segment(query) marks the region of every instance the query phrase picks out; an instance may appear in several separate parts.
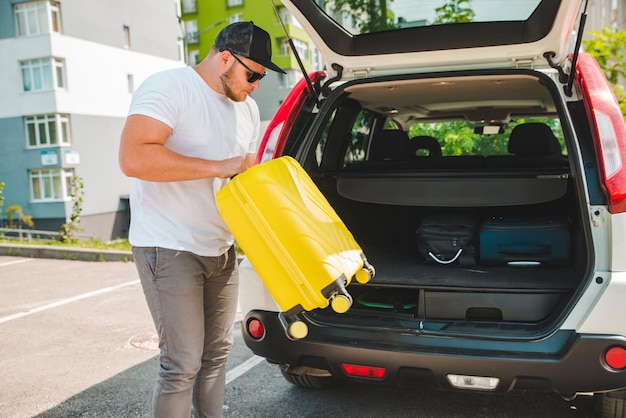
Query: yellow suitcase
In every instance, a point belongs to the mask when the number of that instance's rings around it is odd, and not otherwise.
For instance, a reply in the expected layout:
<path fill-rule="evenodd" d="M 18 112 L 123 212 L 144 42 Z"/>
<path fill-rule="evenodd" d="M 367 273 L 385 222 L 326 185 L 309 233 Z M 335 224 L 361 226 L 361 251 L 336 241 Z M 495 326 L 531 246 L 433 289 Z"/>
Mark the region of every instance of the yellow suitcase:
<path fill-rule="evenodd" d="M 287 336 L 293 339 L 304 338 L 308 332 L 307 325 L 297 317 L 301 312 L 329 306 L 336 312 L 344 313 L 351 307 L 352 299 L 345 287 L 355 278 L 360 283 L 367 283 L 374 274 L 374 269 L 368 262 L 362 250 L 337 214 L 305 171 L 296 160 L 287 155 L 260 164 L 233 178 L 216 196 L 217 206 L 224 221 L 282 311 L 279 315 Z"/>

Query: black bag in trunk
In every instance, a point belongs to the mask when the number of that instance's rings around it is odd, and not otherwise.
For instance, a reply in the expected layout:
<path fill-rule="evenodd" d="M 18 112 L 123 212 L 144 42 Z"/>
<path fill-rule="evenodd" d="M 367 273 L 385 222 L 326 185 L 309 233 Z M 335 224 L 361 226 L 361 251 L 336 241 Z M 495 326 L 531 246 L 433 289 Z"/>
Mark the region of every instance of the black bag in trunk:
<path fill-rule="evenodd" d="M 478 221 L 474 216 L 455 213 L 442 213 L 428 216 L 424 218 L 417 229 L 418 249 L 421 256 L 428 263 L 435 263 L 447 265 L 452 264 L 469 266 L 476 264 L 476 257 Z"/>

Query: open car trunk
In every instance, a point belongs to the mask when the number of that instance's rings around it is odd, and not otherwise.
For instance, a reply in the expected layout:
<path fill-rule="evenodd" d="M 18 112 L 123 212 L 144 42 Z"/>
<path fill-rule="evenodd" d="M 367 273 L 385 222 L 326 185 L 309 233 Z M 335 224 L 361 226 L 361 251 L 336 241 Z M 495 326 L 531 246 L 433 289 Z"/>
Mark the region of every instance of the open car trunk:
<path fill-rule="evenodd" d="M 588 227 L 581 214 L 584 188 L 574 180 L 581 175 L 572 169 L 579 152 L 567 129 L 554 134 L 560 141 L 557 159 L 540 155 L 513 155 L 507 144 L 516 125 L 545 123 L 558 130 L 565 125 L 558 118 L 560 103 L 553 101 L 554 92 L 550 92 L 540 80 L 543 76 L 522 71 L 451 78 L 354 83 L 330 96 L 319 111 L 329 113 L 313 142 L 300 157 L 315 182 L 353 234 L 376 269 L 376 277 L 364 286 L 354 282 L 348 287 L 354 302 L 348 313 L 339 315 L 329 309 L 307 313 L 308 318 L 317 323 L 401 332 L 409 331 L 482 335 L 499 338 L 536 338 L 556 328 L 587 281 L 590 259 L 584 231 Z M 477 220 L 475 264 L 469 265 L 429 263 L 418 250 L 417 230 L 423 219 L 433 213 L 469 214 Z M 484 229 L 495 220 L 505 220 L 531 236 L 535 244 L 562 247 L 566 255 L 557 262 L 519 258 L 498 263 L 487 262 L 481 242 L 493 239 Z M 374 156 L 375 138 L 390 130 L 404 131 L 410 145 L 412 133 L 421 133 L 427 127 L 443 148 L 442 155 L 421 154 L 409 146 L 408 157 L 397 151 L 397 145 L 386 144 L 391 149 L 382 159 Z M 533 223 L 557 222 L 567 240 L 552 243 L 538 225 L 533 237 Z M 447 146 L 463 130 L 473 131 L 472 144 L 461 147 Z M 450 112 L 431 112 L 430 117 L 419 119 L 432 104 L 424 102 L 425 98 L 439 101 L 440 109 L 459 104 Z M 492 137 L 483 135 L 486 120 L 499 120 L 498 134 Z M 385 109 L 403 109 L 412 106 L 420 111 L 400 113 L 406 120 L 396 118 Z M 483 109 L 480 119 L 475 115 L 483 100 L 501 104 Z M 442 90 L 452 79 L 456 87 L 453 93 Z M 529 142 L 541 142 L 541 138 L 524 138 Z M 461 128 L 460 123 L 468 123 L 469 128 Z"/>
<path fill-rule="evenodd" d="M 543 264 L 482 266 L 479 257 L 475 265 L 441 265 L 427 261 L 418 251 L 416 232 L 421 219 L 434 212 L 432 207 L 405 206 L 363 203 L 348 199 L 331 190 L 333 181 L 317 182 L 333 206 L 355 236 L 376 269 L 376 277 L 366 285 L 351 284 L 349 290 L 354 299 L 354 303 L 348 315 L 333 314 L 331 310 L 315 313 L 315 320 L 338 322 L 366 321 L 368 327 L 407 329 L 423 329 L 441 332 L 480 333 L 491 335 L 495 332 L 500 336 L 535 336 L 547 331 L 561 315 L 581 284 L 587 256 L 577 214 L 571 209 L 576 207 L 568 196 L 555 202 L 512 208 L 493 207 L 475 208 L 453 208 L 454 212 L 470 212 L 485 222 L 496 215 L 512 219 L 546 218 L 548 213 L 559 213 L 554 218 L 567 219 L 570 236 L 571 251 L 566 265 L 556 267 Z M 456 179 L 461 186 L 464 180 Z"/>

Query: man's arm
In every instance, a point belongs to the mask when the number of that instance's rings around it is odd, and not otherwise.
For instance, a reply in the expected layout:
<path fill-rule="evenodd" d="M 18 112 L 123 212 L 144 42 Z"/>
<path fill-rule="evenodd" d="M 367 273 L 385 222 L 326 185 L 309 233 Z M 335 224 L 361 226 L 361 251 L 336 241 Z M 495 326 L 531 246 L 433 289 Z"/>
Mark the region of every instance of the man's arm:
<path fill-rule="evenodd" d="M 245 165 L 246 169 L 247 169 L 255 165 L 256 155 L 257 154 L 252 153 L 248 153 L 245 158 Z"/>
<path fill-rule="evenodd" d="M 164 144 L 173 131 L 169 126 L 153 118 L 143 115 L 133 114 L 128 117 L 121 137 L 119 157 L 120 167 L 125 175 L 149 181 L 162 182 L 191 180 L 214 177 L 223 178 L 229 178 L 245 170 L 248 166 L 250 154 L 245 157 L 235 157 L 223 160 L 210 160 L 184 156 L 167 149 Z"/>

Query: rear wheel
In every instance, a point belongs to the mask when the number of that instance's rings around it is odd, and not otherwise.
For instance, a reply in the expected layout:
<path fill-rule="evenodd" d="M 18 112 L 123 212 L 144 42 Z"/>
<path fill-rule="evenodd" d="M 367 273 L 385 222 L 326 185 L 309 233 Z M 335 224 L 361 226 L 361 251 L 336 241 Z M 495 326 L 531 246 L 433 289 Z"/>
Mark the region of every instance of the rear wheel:
<path fill-rule="evenodd" d="M 595 394 L 596 410 L 598 417 L 603 418 L 626 418 L 626 391 L 615 391 L 617 392 L 599 393 Z"/>
<path fill-rule="evenodd" d="M 331 374 L 327 371 L 323 370 L 300 366 L 301 367 L 293 367 L 285 365 L 279 365 L 283 377 L 290 383 L 302 388 L 309 389 L 324 389 L 333 385 L 334 380 Z"/>

